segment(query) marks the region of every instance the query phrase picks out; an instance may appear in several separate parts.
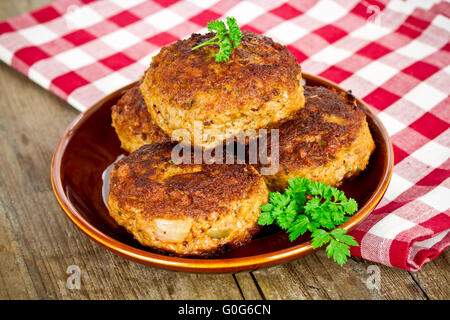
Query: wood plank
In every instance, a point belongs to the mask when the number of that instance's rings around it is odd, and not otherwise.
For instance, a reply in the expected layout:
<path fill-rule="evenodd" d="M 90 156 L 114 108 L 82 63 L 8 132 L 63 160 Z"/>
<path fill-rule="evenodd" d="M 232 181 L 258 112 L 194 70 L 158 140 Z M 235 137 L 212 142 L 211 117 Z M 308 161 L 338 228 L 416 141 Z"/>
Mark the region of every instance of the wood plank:
<path fill-rule="evenodd" d="M 411 272 L 411 275 L 427 296 L 429 299 L 438 300 L 446 300 L 450 299 L 450 251 L 448 248 L 443 252 L 434 260 L 425 264 L 418 272 Z"/>
<path fill-rule="evenodd" d="M 39 8 L 40 7 L 47 5 L 53 1 L 51 0 L 2 0 L 0 3 L 0 20 L 2 20 L 22 14 Z"/>
<path fill-rule="evenodd" d="M 360 259 L 352 258 L 341 268 L 329 258 L 327 258 L 324 249 L 317 252 L 289 263 L 265 269 L 254 271 L 255 277 L 266 299 L 427 299 L 407 271 L 391 268 Z M 379 268 L 380 274 L 380 285 L 379 290 L 375 288 L 368 288 L 366 284 L 372 273 L 368 267 L 372 265 Z"/>
<path fill-rule="evenodd" d="M 5 207 L 0 201 L 0 271 L 1 269 L 0 278 L 0 299 L 8 299 L 12 297 L 19 299 L 35 299 L 37 296 L 32 280 L 26 268 L 25 262 L 20 252 L 20 248 L 15 240 L 8 221 L 6 217 Z"/>
<path fill-rule="evenodd" d="M 253 276 L 252 273 L 248 272 L 239 272 L 234 275 L 239 285 L 242 294 L 244 299 L 249 300 L 260 300 L 264 297 L 260 294 L 259 290 L 258 285 Z"/>

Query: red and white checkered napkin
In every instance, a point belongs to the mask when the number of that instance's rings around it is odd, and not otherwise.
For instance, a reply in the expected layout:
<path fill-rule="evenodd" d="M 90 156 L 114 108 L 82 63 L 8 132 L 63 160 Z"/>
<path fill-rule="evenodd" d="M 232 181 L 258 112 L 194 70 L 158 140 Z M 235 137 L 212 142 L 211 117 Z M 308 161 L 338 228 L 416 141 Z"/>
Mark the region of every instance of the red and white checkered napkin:
<path fill-rule="evenodd" d="M 354 92 L 374 108 L 392 136 L 395 153 L 395 167 L 391 183 L 384 198 L 374 212 L 352 232 L 361 245 L 352 251 L 353 255 L 388 265 L 410 270 L 418 270 L 424 263 L 433 259 L 450 244 L 450 97 L 450 3 L 443 1 L 383 1 L 367 0 L 362 2 L 343 0 L 329 1 L 300 0 L 284 1 L 260 0 L 152 0 L 59 0 L 44 8 L 0 23 L 0 58 L 42 86 L 66 100 L 77 109 L 84 110 L 109 93 L 139 78 L 149 64 L 151 57 L 161 47 L 181 38 L 186 38 L 193 32 L 205 31 L 204 27 L 210 20 L 233 15 L 243 28 L 267 35 L 286 45 L 302 65 L 304 71 L 327 78 Z"/>

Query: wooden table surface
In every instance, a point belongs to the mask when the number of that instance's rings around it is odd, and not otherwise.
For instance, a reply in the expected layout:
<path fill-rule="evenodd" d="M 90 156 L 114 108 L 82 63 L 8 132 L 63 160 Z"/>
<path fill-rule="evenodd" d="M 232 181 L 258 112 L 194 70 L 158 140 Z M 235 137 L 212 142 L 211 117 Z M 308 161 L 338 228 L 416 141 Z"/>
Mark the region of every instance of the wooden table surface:
<path fill-rule="evenodd" d="M 285 264 L 250 272 L 231 274 L 192 274 L 162 270 L 135 263 L 112 253 L 89 239 L 71 223 L 60 208 L 53 194 L 50 177 L 50 165 L 53 151 L 64 130 L 78 114 L 70 105 L 37 85 L 18 72 L 0 62 L 0 149 L 2 153 L 0 160 L 0 299 L 450 299 L 450 274 L 448 250 L 415 273 L 392 268 L 355 258 L 351 258 L 342 268 L 327 258 L 324 250 Z M 0 0 L 0 20 L 15 16 L 47 4 L 50 0 Z M 68 289 L 66 284 L 69 276 L 67 270 L 70 265 L 79 266 L 81 273 L 81 285 L 79 289 Z M 380 284 L 379 289 L 369 285 L 374 267 L 380 271 Z"/>

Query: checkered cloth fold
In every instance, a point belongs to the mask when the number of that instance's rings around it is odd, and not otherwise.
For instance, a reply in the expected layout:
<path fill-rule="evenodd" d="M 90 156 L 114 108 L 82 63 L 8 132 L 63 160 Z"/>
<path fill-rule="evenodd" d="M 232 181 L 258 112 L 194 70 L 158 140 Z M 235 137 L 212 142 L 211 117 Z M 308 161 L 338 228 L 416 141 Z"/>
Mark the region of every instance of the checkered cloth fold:
<path fill-rule="evenodd" d="M 352 250 L 353 255 L 384 264 L 414 271 L 443 251 L 450 244 L 450 129 L 450 85 L 450 3 L 443 1 L 358 1 L 338 0 L 333 1 L 209 0 L 58 0 L 43 8 L 0 23 L 0 58 L 46 89 L 66 100 L 81 112 L 108 94 L 140 77 L 159 48 L 192 33 L 205 31 L 204 27 L 210 20 L 233 15 L 243 29 L 265 34 L 286 45 L 302 65 L 304 71 L 327 78 L 354 92 L 372 107 L 381 119 L 392 137 L 395 154 L 395 165 L 392 181 L 382 201 L 370 216 L 352 232 L 361 246 Z"/>

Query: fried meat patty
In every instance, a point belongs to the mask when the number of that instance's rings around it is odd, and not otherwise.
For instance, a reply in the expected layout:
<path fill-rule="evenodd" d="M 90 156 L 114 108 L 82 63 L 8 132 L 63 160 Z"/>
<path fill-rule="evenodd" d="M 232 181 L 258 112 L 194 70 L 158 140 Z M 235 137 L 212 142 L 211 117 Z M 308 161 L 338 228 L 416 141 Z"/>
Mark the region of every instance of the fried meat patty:
<path fill-rule="evenodd" d="M 212 38 L 216 33 L 194 34 L 188 39 L 178 41 L 163 48 L 153 59 L 140 88 L 149 111 L 156 124 L 172 139 L 186 144 L 190 144 L 207 149 L 220 145 L 226 139 L 237 135 L 247 130 L 254 130 L 285 121 L 304 105 L 303 89 L 301 83 L 301 69 L 296 59 L 285 46 L 275 42 L 270 38 L 244 30 L 240 45 L 231 52 L 230 59 L 226 62 L 214 62 L 214 56 L 219 50 L 218 45 L 208 45 L 192 51 L 193 47 Z M 176 129 L 186 129 L 183 134 L 172 135 Z M 193 127 L 196 120 L 199 132 Z"/>
<path fill-rule="evenodd" d="M 134 87 L 130 88 L 112 108 L 112 124 L 121 142 L 121 147 L 127 151 L 132 152 L 145 144 L 164 142 L 170 141 L 170 138 L 158 127 L 154 124 L 144 101 L 138 85 Z"/>
<path fill-rule="evenodd" d="M 117 162 L 111 174 L 110 193 L 108 199 L 109 212 L 116 222 L 126 228 L 141 244 L 166 253 L 181 256 L 209 256 L 229 248 L 237 247 L 247 243 L 259 229 L 257 223 L 260 213 L 260 206 L 268 201 L 268 191 L 264 180 L 251 165 L 225 164 L 174 164 L 171 160 L 172 143 L 161 143 L 144 146 Z"/>
<path fill-rule="evenodd" d="M 345 179 L 356 175 L 367 166 L 370 156 L 375 147 L 364 112 L 357 106 L 356 101 L 351 92 L 337 94 L 333 90 L 322 87 L 305 87 L 305 96 L 306 100 L 305 107 L 296 113 L 295 118 L 279 126 L 279 143 L 274 145 L 279 147 L 279 165 L 278 170 L 275 174 L 263 176 L 266 180 L 270 190 L 283 190 L 287 187 L 289 179 L 296 177 L 304 177 L 314 181 L 324 182 L 327 184 L 337 186 Z M 270 136 L 268 142 L 268 154 L 271 155 Z M 260 171 L 264 166 L 260 164 L 255 166 Z"/>

